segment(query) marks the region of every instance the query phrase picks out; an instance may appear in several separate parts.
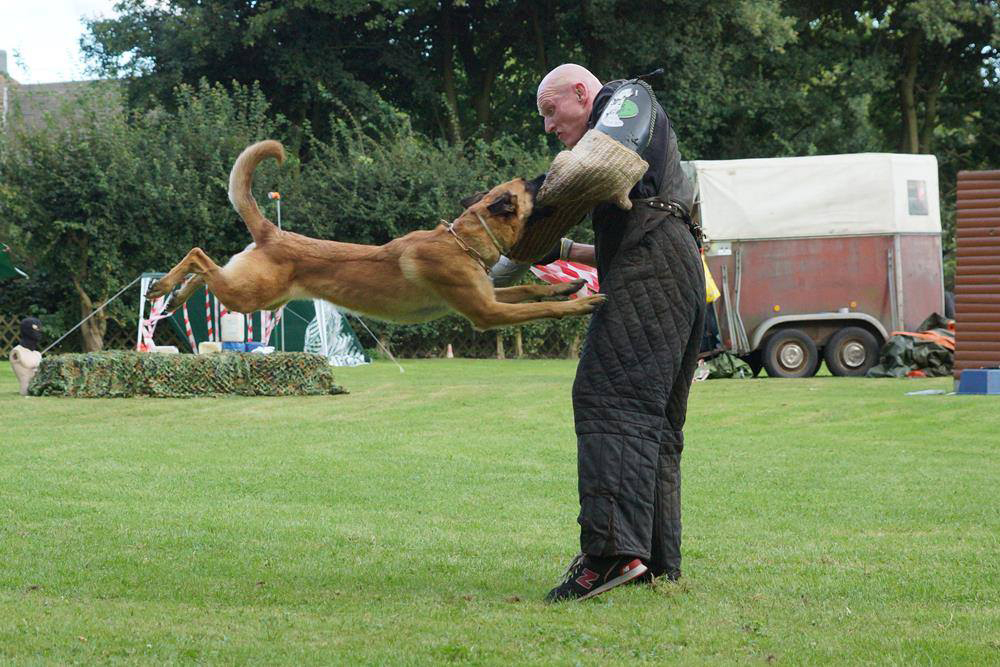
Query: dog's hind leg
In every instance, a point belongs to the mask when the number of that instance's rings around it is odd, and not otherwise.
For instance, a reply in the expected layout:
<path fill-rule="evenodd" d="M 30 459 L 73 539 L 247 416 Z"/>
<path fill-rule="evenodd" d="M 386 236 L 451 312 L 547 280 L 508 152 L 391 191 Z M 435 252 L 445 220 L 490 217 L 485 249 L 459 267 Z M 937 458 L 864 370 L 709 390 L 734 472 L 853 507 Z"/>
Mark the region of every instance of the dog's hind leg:
<path fill-rule="evenodd" d="M 200 280 L 200 284 L 189 290 L 190 284 L 183 289 L 172 302 L 172 306 L 180 306 L 191 294 L 196 289 L 206 282 L 208 275 L 213 272 L 218 273 L 220 269 L 201 249 L 196 247 L 191 250 L 187 255 L 164 276 L 151 285 L 146 294 L 147 299 L 154 299 L 167 294 L 190 273 L 197 274 L 191 280 L 191 284 Z"/>
<path fill-rule="evenodd" d="M 169 306 L 171 311 L 175 310 L 182 305 L 193 295 L 195 291 L 205 285 L 205 281 L 202 275 L 194 274 L 182 285 L 181 289 L 172 296 Z"/>
<path fill-rule="evenodd" d="M 175 286 L 189 274 L 193 272 L 192 263 L 192 259 L 195 253 L 205 254 L 198 248 L 193 248 L 185 257 L 167 272 L 168 273 L 156 281 L 148 288 L 146 295 L 146 299 L 155 299 L 168 294 L 173 290 Z"/>

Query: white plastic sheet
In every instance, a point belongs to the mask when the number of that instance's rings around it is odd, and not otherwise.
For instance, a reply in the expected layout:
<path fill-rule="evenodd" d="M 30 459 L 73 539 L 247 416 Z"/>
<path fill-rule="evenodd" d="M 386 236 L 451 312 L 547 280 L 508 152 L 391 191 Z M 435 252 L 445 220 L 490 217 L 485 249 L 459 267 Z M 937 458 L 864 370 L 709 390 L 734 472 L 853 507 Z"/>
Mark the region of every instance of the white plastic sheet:
<path fill-rule="evenodd" d="M 933 155 L 918 155 L 865 153 L 861 154 L 717 161 L 692 161 L 700 193 L 702 225 L 710 240 L 736 240 L 913 233 L 939 234 L 941 230 L 938 191 L 937 160 Z"/>

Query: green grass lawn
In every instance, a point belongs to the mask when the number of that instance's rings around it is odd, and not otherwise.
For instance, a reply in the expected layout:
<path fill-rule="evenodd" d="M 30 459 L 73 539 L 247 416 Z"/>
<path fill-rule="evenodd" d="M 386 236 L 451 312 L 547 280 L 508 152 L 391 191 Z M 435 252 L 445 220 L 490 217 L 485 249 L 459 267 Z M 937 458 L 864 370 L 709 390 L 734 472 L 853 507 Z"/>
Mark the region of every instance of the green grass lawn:
<path fill-rule="evenodd" d="M 0 662 L 144 662 L 415 664 L 462 662 L 490 664 L 731 663 L 802 663 L 979 664 L 1000 662 L 1000 397 L 904 395 L 915 389 L 951 389 L 951 380 L 875 380 L 832 378 L 703 382 L 693 388 L 684 459 L 684 576 L 681 583 L 626 587 L 584 603 L 547 606 L 541 601 L 578 548 L 575 449 L 569 396 L 575 361 L 404 361 L 405 374 L 387 362 L 336 372 L 349 395 L 304 398 L 106 399 L 21 398 L 6 363 L 0 379 Z"/>

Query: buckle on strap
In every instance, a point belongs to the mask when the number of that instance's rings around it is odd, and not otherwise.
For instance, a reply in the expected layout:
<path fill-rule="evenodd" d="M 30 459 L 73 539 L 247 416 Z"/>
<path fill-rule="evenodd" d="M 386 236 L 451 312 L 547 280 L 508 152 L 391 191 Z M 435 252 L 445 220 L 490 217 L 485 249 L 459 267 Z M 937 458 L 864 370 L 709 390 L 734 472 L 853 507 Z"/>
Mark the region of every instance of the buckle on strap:
<path fill-rule="evenodd" d="M 637 201 L 652 208 L 665 211 L 678 218 L 686 224 L 691 232 L 699 249 L 702 247 L 703 237 L 703 231 L 700 225 L 692 219 L 688 210 L 682 203 L 674 200 L 664 200 L 657 197 Z"/>

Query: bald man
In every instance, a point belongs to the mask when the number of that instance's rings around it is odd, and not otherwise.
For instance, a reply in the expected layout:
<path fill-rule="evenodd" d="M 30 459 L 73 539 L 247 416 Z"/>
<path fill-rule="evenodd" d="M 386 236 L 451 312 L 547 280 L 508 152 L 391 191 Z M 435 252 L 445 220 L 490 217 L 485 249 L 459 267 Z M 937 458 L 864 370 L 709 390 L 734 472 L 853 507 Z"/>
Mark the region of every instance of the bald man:
<path fill-rule="evenodd" d="M 547 601 L 585 599 L 626 583 L 663 576 L 673 580 L 680 576 L 680 462 L 688 395 L 696 365 L 705 316 L 705 285 L 696 232 L 689 222 L 694 189 L 681 170 L 676 136 L 667 115 L 654 97 L 645 108 L 621 104 L 635 82 L 614 81 L 604 86 L 590 71 L 576 64 L 564 64 L 549 72 L 539 84 L 536 102 L 546 130 L 572 149 L 591 128 L 618 127 L 644 113 L 647 137 L 639 137 L 640 154 L 650 167 L 628 195 L 633 205 L 628 212 L 610 204 L 597 206 L 592 212 L 595 246 L 562 242 L 564 258 L 597 265 L 602 292 L 609 298 L 592 316 L 572 391 L 577 440 L 581 541 L 581 552 L 571 563 L 562 582 L 548 593 Z"/>

